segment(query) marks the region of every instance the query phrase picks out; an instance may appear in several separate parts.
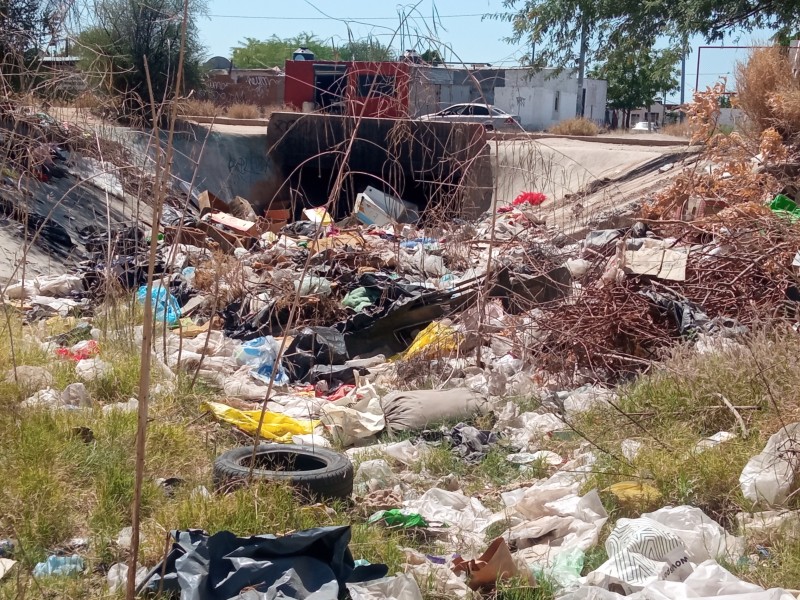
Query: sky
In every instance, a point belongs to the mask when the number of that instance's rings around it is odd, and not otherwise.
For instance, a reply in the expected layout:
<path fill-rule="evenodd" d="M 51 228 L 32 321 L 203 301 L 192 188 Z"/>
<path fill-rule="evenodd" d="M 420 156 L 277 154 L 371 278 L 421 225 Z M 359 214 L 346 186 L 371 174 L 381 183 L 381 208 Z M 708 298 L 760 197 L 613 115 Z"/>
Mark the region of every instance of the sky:
<path fill-rule="evenodd" d="M 509 67 L 519 65 L 519 58 L 532 50 L 525 44 L 510 44 L 504 39 L 511 34 L 511 25 L 507 22 L 484 19 L 482 15 L 503 11 L 502 0 L 418 0 L 414 5 L 383 0 L 350 0 L 346 2 L 327 0 L 208 0 L 208 18 L 202 18 L 199 24 L 201 37 L 209 56 L 230 56 L 231 48 L 246 38 L 265 39 L 275 35 L 285 39 L 306 31 L 338 45 L 348 40 L 348 34 L 356 39 L 371 36 L 399 50 L 411 48 L 423 51 L 430 45 L 436 47 L 447 61 L 469 63 L 487 63 Z M 704 89 L 727 75 L 729 89 L 735 87 L 733 74 L 735 63 L 746 58 L 749 50 L 703 49 L 700 53 L 699 88 Z M 686 67 L 686 96 L 688 101 L 695 86 L 697 67 L 698 46 L 706 44 L 701 38 L 690 40 L 692 48 Z M 729 45 L 746 46 L 765 44 L 772 32 L 761 30 L 751 33 L 735 32 L 724 42 Z M 405 28 L 400 30 L 400 13 L 407 15 Z M 667 97 L 669 101 L 678 101 L 678 92 Z"/>

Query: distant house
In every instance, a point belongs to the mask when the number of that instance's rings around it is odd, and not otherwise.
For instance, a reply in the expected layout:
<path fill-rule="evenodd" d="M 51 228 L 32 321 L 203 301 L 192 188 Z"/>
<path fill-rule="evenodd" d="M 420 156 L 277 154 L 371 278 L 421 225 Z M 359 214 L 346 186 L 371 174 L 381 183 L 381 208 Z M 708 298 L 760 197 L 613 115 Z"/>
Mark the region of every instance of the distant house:
<path fill-rule="evenodd" d="M 564 72 L 557 76 L 550 70 L 533 74 L 526 68 L 498 68 L 487 65 L 442 65 L 434 66 L 413 61 L 379 62 L 306 60 L 287 60 L 285 65 L 286 83 L 284 103 L 298 110 L 332 110 L 377 117 L 415 117 L 435 112 L 454 104 L 469 102 L 487 103 L 520 117 L 520 125 L 529 130 L 543 130 L 560 121 L 575 117 L 578 89 L 574 73 Z M 602 124 L 605 118 L 606 81 L 585 79 L 583 116 Z"/>
<path fill-rule="evenodd" d="M 50 81 L 52 90 L 71 95 L 79 94 L 87 89 L 87 84 L 85 79 L 78 68 L 79 57 L 75 56 L 50 56 L 44 55 L 39 57 L 40 65 L 39 73 Z"/>

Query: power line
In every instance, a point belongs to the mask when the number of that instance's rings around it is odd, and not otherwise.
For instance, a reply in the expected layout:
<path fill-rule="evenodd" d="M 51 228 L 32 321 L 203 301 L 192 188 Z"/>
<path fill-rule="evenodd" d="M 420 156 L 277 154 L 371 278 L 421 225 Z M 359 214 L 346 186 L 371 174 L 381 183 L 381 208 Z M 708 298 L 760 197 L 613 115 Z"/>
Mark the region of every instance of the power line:
<path fill-rule="evenodd" d="M 209 14 L 208 18 L 245 19 L 274 20 L 281 21 L 330 21 L 331 17 L 292 17 L 270 16 L 234 15 Z M 398 21 L 398 16 L 393 17 L 335 17 L 335 20 L 348 21 L 364 20 L 373 21 Z M 485 13 L 473 13 L 471 14 L 437 15 L 435 19 L 484 17 Z"/>

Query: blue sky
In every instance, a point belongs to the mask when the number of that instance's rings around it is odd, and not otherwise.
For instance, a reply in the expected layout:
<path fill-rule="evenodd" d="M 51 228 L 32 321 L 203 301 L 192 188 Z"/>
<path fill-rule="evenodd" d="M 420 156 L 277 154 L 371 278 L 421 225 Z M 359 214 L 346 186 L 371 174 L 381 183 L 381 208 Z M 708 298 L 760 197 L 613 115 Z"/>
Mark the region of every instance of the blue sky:
<path fill-rule="evenodd" d="M 517 65 L 520 57 L 531 50 L 524 45 L 510 44 L 504 40 L 512 31 L 509 23 L 482 19 L 483 14 L 502 11 L 502 0 L 422 0 L 414 5 L 378 0 L 349 0 L 345 2 L 329 0 L 265 0 L 208 0 L 209 18 L 200 21 L 201 37 L 210 55 L 230 56 L 230 49 L 246 37 L 264 39 L 271 36 L 290 37 L 304 31 L 339 44 L 348 40 L 348 32 L 355 38 L 372 36 L 401 50 L 412 47 L 423 50 L 430 44 L 440 49 L 446 60 L 469 63 L 477 62 L 508 66 Z M 726 75 L 732 85 L 734 63 L 747 57 L 747 50 L 705 49 L 701 52 L 700 89 Z M 762 44 L 772 35 L 770 31 L 758 31 L 751 34 L 734 32 L 724 43 L 743 46 Z M 687 62 L 687 95 L 694 88 L 698 45 L 705 43 L 699 38 L 690 41 L 693 51 Z M 401 11 L 408 15 L 405 31 L 398 31 Z"/>

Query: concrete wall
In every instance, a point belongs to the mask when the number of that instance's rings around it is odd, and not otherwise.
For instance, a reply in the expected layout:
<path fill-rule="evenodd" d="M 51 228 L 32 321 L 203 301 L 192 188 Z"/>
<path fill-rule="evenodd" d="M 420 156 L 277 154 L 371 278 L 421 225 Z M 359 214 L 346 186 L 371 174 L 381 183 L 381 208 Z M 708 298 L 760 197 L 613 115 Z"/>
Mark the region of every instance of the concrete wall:
<path fill-rule="evenodd" d="M 720 114 L 717 125 L 734 127 L 739 126 L 743 123 L 746 117 L 744 113 L 741 109 L 733 108 L 720 108 Z"/>
<path fill-rule="evenodd" d="M 233 69 L 230 74 L 224 73 L 215 73 L 209 77 L 204 88 L 198 92 L 198 98 L 212 100 L 216 105 L 227 106 L 236 103 L 253 104 L 259 106 L 268 106 L 283 105 L 284 99 L 285 77 L 283 73 L 272 69 Z"/>

